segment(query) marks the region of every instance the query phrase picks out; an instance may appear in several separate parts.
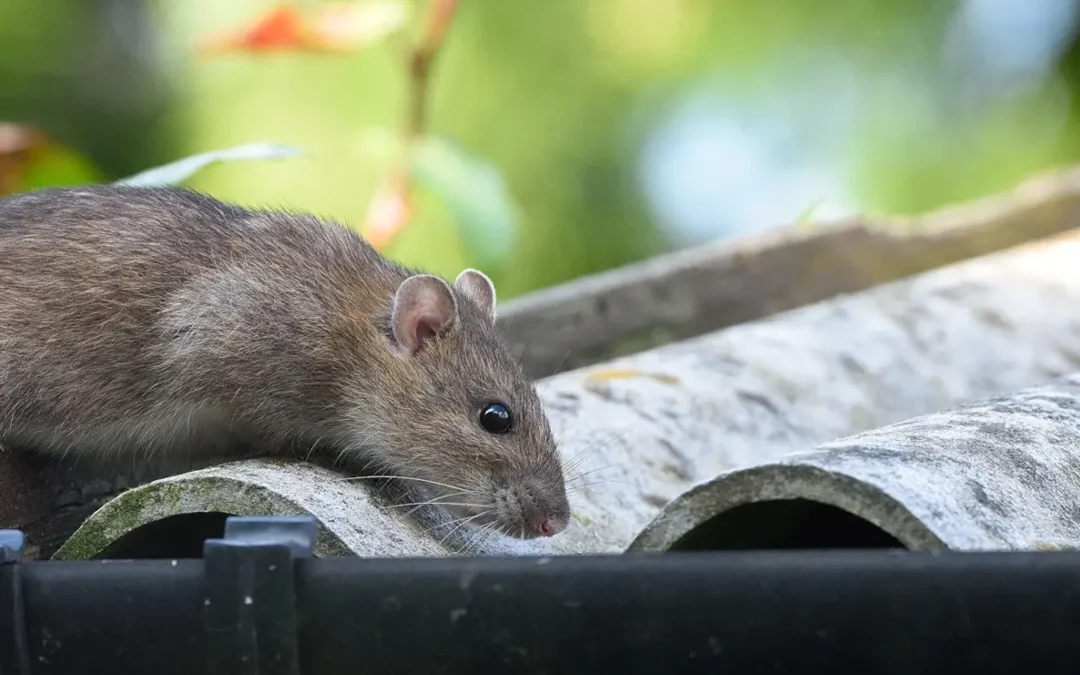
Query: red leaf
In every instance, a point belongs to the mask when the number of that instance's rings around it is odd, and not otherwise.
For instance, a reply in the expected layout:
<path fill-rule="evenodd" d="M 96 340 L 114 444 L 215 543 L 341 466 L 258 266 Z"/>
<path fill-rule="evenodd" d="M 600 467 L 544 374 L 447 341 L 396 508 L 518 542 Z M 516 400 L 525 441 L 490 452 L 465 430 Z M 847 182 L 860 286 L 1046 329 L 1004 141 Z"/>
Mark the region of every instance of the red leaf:
<path fill-rule="evenodd" d="M 258 52 L 291 49 L 306 49 L 310 40 L 304 21 L 291 6 L 279 6 L 269 11 L 247 28 L 235 33 L 229 33 L 212 36 L 202 44 L 202 51 L 215 53 L 239 51 Z"/>
<path fill-rule="evenodd" d="M 233 53 L 237 52 L 262 53 L 277 51 L 308 52 L 335 52 L 344 53 L 356 51 L 401 28 L 407 21 L 407 7 L 400 1 L 388 2 L 352 2 L 321 5 L 310 15 L 303 15 L 290 5 L 277 6 L 257 19 L 248 28 L 209 36 L 200 44 L 200 51 L 206 54 Z"/>

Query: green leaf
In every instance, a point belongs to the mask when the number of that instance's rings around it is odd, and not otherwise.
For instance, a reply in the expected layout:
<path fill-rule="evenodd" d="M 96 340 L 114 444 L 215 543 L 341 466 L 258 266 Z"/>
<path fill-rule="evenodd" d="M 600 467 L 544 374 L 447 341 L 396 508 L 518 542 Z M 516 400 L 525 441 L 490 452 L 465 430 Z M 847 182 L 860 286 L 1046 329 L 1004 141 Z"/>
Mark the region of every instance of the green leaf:
<path fill-rule="evenodd" d="M 470 154 L 464 149 L 448 139 L 437 137 L 428 137 L 418 142 L 413 149 L 411 169 L 416 183 L 438 198 L 451 214 L 466 247 L 478 267 L 490 274 L 497 274 L 505 265 L 515 243 L 518 229 L 518 209 L 507 189 L 501 173 L 495 166 Z"/>
<path fill-rule="evenodd" d="M 293 147 L 274 143 L 258 142 L 245 145 L 211 151 L 195 155 L 161 166 L 150 169 L 116 182 L 117 185 L 154 186 L 178 185 L 203 169 L 215 163 L 242 160 L 267 160 L 303 156 L 305 152 Z"/>

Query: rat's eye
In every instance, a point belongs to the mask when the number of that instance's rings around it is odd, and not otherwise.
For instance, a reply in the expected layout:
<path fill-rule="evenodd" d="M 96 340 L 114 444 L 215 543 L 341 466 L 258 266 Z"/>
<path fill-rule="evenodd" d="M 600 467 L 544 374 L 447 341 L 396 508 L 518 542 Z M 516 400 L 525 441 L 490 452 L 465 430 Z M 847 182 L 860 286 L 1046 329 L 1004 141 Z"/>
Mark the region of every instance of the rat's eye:
<path fill-rule="evenodd" d="M 508 432 L 512 426 L 512 420 L 510 411 L 504 404 L 496 402 L 485 404 L 480 413 L 479 420 L 482 427 L 489 432 L 495 434 L 502 434 Z"/>

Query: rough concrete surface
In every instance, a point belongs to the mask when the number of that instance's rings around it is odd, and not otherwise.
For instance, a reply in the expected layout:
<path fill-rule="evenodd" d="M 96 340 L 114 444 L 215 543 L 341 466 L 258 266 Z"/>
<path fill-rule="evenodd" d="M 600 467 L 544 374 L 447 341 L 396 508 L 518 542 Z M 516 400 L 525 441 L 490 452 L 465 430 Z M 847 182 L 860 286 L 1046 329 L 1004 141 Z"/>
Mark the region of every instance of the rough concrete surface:
<path fill-rule="evenodd" d="M 1080 549 L 1080 374 L 1072 374 L 1050 384 L 963 405 L 956 408 L 899 422 L 825 444 L 811 451 L 791 454 L 774 462 L 726 473 L 679 496 L 633 541 L 632 551 L 663 551 L 696 527 L 734 508 L 759 501 L 803 498 L 835 505 L 880 527 L 910 549 L 1004 550 Z"/>

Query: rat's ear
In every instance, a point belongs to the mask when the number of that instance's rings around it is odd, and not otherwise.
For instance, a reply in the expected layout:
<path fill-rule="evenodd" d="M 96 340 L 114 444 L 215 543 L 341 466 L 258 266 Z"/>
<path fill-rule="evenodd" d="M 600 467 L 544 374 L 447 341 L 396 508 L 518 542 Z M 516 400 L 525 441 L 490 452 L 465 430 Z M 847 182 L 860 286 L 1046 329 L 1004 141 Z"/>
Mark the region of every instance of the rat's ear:
<path fill-rule="evenodd" d="M 469 268 L 459 274 L 454 283 L 454 288 L 471 299 L 494 321 L 496 313 L 496 292 L 493 284 L 489 277 L 479 270 Z"/>
<path fill-rule="evenodd" d="M 425 274 L 419 274 L 407 278 L 398 288 L 394 299 L 391 320 L 392 332 L 397 343 L 406 354 L 413 355 L 419 352 L 430 340 L 450 327 L 454 321 L 457 313 L 456 302 L 448 284 L 436 276 Z"/>

